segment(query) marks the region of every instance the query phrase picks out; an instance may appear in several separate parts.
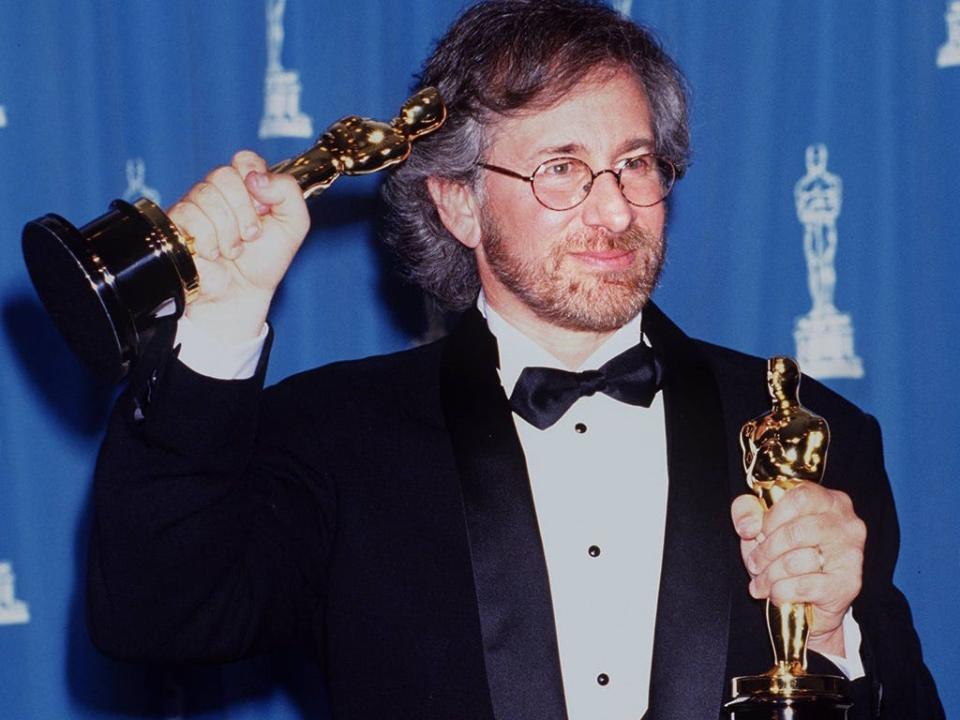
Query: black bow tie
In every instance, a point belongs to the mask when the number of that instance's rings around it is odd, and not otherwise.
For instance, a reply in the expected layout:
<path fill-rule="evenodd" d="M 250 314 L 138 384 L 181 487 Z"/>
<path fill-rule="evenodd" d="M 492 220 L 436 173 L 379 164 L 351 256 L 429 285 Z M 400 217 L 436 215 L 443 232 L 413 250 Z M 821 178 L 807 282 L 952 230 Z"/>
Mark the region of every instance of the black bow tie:
<path fill-rule="evenodd" d="M 641 343 L 615 357 L 596 370 L 577 372 L 541 367 L 527 367 L 521 372 L 510 398 L 511 409 L 538 429 L 545 429 L 558 421 L 577 399 L 600 392 L 625 403 L 649 407 L 661 385 L 662 366 L 653 349 Z"/>

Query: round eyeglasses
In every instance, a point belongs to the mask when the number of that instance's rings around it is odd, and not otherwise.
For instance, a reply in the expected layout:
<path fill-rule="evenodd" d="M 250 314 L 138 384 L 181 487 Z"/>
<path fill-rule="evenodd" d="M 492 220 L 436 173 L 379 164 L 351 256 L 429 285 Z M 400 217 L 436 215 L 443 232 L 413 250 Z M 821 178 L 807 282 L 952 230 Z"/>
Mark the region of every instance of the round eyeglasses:
<path fill-rule="evenodd" d="M 535 197 L 546 208 L 559 211 L 571 209 L 583 202 L 590 192 L 597 177 L 605 173 L 610 173 L 616 178 L 620 190 L 627 202 L 637 207 L 650 207 L 662 202 L 670 193 L 676 178 L 676 169 L 671 160 L 647 153 L 622 160 L 614 167 L 595 172 L 582 160 L 572 157 L 551 158 L 538 166 L 532 175 L 527 176 L 499 166 L 480 162 L 479 166 L 491 171 L 522 180 L 530 184 Z"/>

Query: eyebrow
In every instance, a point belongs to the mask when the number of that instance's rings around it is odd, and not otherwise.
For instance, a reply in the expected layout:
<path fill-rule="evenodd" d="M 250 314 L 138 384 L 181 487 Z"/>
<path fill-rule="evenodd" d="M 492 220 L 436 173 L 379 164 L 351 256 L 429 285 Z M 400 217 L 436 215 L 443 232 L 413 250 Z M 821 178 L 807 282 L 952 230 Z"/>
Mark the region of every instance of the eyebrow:
<path fill-rule="evenodd" d="M 531 155 L 530 160 L 542 157 L 546 158 L 564 155 L 570 155 L 585 152 L 585 147 L 579 143 L 565 143 L 567 144 L 549 146 L 542 148 Z M 654 141 L 648 137 L 637 137 L 630 138 L 620 144 L 615 150 L 615 155 L 621 155 L 632 150 L 641 150 L 645 152 L 651 152 L 654 148 Z"/>

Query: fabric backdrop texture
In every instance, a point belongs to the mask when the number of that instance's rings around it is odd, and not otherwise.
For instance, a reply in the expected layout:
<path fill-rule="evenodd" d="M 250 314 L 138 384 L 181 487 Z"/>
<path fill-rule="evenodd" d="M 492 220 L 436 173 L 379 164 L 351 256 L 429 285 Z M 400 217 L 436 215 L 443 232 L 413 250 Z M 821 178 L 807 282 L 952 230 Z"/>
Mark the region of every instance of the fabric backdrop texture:
<path fill-rule="evenodd" d="M 903 535 L 897 582 L 907 595 L 948 715 L 960 714 L 957 599 L 960 595 L 960 420 L 960 289 L 960 2 L 940 0 L 743 0 L 626 0 L 616 8 L 652 28 L 685 71 L 692 90 L 693 163 L 670 199 L 669 256 L 657 301 L 690 334 L 758 355 L 796 355 L 807 370 L 879 418 Z M 111 199 L 147 196 L 168 207 L 197 180 L 241 148 L 254 148 L 272 163 L 298 153 L 333 121 L 350 113 L 389 120 L 405 100 L 421 61 L 466 2 L 459 0 L 163 0 L 0 0 L 0 550 L 0 718 L 190 717 L 243 719 L 325 716 L 316 667 L 291 654 L 189 670 L 126 665 L 98 655 L 84 626 L 83 580 L 93 463 L 116 388 L 92 377 L 73 357 L 39 304 L 23 265 L 19 239 L 23 223 L 53 211 L 81 226 L 105 211 Z M 378 177 L 343 178 L 312 204 L 313 230 L 275 301 L 271 382 L 317 364 L 410 347 L 429 331 L 419 293 L 400 282 L 378 240 Z"/>

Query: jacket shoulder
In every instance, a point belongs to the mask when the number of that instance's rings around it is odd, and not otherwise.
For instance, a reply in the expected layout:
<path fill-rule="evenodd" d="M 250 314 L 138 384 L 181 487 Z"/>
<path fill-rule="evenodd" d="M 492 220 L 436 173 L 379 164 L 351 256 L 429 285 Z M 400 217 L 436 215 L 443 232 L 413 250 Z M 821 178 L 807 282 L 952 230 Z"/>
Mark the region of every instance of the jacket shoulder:
<path fill-rule="evenodd" d="M 303 407 L 305 403 L 311 405 L 313 416 L 323 407 L 322 414 L 338 415 L 348 411 L 349 416 L 387 419 L 382 416 L 391 407 L 401 407 L 415 414 L 434 414 L 432 410 L 439 392 L 439 364 L 445 339 L 436 342 L 388 354 L 372 356 L 360 359 L 339 361 L 295 374 L 266 389 L 266 402 L 286 407 Z"/>

